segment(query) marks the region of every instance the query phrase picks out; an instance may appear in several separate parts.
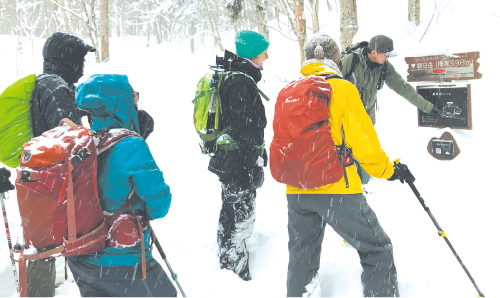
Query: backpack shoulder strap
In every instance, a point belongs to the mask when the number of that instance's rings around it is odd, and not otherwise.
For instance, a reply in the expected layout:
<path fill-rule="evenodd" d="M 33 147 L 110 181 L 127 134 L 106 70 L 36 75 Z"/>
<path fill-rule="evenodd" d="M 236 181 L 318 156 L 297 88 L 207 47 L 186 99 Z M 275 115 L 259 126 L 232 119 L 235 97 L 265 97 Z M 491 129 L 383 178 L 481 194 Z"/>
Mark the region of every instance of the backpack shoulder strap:
<path fill-rule="evenodd" d="M 326 80 L 333 79 L 333 78 L 345 80 L 343 77 L 337 74 L 328 74 L 326 75 L 319 75 L 321 76 Z"/>
<path fill-rule="evenodd" d="M 259 88 L 258 89 L 257 85 L 254 80 L 251 76 L 243 72 L 235 71 L 228 71 L 223 73 L 225 74 L 221 80 L 221 84 L 222 82 L 222 81 L 234 75 L 240 74 L 245 76 L 251 80 L 255 85 L 259 93 L 266 101 L 270 101 L 269 97 Z"/>
<path fill-rule="evenodd" d="M 351 66 L 347 74 L 345 74 L 344 78 L 347 79 L 351 77 L 353 72 L 354 72 L 359 64 L 360 60 L 359 56 L 355 53 L 349 53 L 353 56 L 352 59 Z"/>
<path fill-rule="evenodd" d="M 102 154 L 106 150 L 113 147 L 122 140 L 126 138 L 133 137 L 141 137 L 140 135 L 133 131 L 126 129 L 122 128 L 116 129 L 112 129 L 110 130 L 105 128 L 96 131 L 93 136 L 99 142 L 96 146 L 98 155 Z"/>

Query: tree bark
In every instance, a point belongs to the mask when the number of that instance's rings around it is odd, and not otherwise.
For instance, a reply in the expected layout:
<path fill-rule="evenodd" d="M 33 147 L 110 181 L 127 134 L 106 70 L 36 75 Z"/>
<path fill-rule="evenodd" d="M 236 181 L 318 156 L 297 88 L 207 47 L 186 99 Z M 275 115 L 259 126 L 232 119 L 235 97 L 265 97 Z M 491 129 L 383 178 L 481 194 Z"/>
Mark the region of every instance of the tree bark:
<path fill-rule="evenodd" d="M 266 10 L 267 4 L 266 2 L 263 6 L 262 1 L 263 0 L 255 0 L 255 6 L 257 18 L 258 32 L 266 37 L 266 38 L 269 42 L 269 31 L 267 25 Z"/>
<path fill-rule="evenodd" d="M 196 34 L 196 26 L 195 28 L 194 23 L 191 23 L 189 30 L 190 41 L 190 45 L 191 53 L 194 53 L 195 43 L 194 45 L 195 39 L 194 35 Z"/>
<path fill-rule="evenodd" d="M 408 19 L 410 22 L 414 22 L 416 26 L 419 26 L 420 22 L 420 0 L 408 0 Z"/>
<path fill-rule="evenodd" d="M 312 21 L 313 34 L 318 33 L 319 31 L 319 0 L 309 0 L 309 3 L 311 7 L 312 11 L 311 13 Z"/>
<path fill-rule="evenodd" d="M 100 21 L 101 53 L 101 62 L 105 62 L 109 61 L 110 56 L 109 55 L 109 4 L 108 0 L 100 0 L 100 16 L 101 20 Z"/>
<path fill-rule="evenodd" d="M 221 39 L 217 24 L 212 16 L 214 15 L 212 14 L 211 14 L 206 3 L 206 0 L 202 0 L 206 11 L 206 15 L 209 21 L 214 37 L 214 42 L 219 48 L 222 53 L 224 50 L 224 48 L 221 42 Z"/>
<path fill-rule="evenodd" d="M 340 21 L 340 33 L 341 31 L 340 39 L 341 47 L 343 51 L 344 49 L 352 43 L 353 38 L 358 31 L 357 12 L 357 7 L 356 0 L 340 0 L 340 10 L 341 14 Z"/>
<path fill-rule="evenodd" d="M 300 53 L 301 65 L 303 64 L 305 60 L 304 49 L 304 44 L 307 36 L 306 31 L 306 22 L 304 14 L 304 4 L 303 0 L 295 0 L 296 13 L 297 31 L 297 37 L 298 37 Z"/>

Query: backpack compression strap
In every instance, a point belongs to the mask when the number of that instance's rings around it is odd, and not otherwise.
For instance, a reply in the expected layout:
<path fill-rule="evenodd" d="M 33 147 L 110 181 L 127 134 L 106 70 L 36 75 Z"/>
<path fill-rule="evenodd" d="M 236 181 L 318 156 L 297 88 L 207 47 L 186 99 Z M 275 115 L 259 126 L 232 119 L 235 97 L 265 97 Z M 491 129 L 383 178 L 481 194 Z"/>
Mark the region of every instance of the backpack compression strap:
<path fill-rule="evenodd" d="M 142 259 L 142 279 L 145 280 L 146 278 L 146 264 L 145 251 L 144 236 L 143 227 L 141 219 L 137 216 L 131 207 L 131 205 L 134 201 L 134 197 L 137 196 L 133 188 L 127 196 L 127 200 L 120 208 L 117 212 L 112 215 L 110 222 L 113 224 L 117 220 L 119 216 L 121 216 L 126 209 L 128 209 L 132 215 L 136 220 L 139 231 L 140 238 L 141 243 Z"/>

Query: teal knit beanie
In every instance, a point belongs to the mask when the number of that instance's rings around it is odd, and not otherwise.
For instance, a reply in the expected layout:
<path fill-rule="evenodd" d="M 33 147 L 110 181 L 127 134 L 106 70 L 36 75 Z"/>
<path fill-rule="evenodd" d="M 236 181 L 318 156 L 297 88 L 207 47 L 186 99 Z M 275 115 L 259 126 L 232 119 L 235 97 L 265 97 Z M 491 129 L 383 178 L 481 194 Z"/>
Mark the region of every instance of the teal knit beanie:
<path fill-rule="evenodd" d="M 256 57 L 262 53 L 268 48 L 270 43 L 267 40 L 262 34 L 252 31 L 245 30 L 241 30 L 236 33 L 235 37 L 236 51 L 237 55 L 249 59 Z"/>

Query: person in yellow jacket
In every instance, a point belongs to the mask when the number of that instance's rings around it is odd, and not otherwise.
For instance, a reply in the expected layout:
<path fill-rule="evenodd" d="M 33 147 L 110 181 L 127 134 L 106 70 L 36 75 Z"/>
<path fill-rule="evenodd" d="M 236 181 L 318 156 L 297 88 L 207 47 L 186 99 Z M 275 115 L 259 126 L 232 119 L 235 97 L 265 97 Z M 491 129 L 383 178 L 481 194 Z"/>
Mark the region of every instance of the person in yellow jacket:
<path fill-rule="evenodd" d="M 287 185 L 286 190 L 288 205 L 289 259 L 287 281 L 287 297 L 293 297 L 320 293 L 318 272 L 320 263 L 321 246 L 326 224 L 330 225 L 337 233 L 358 251 L 363 269 L 361 278 L 364 296 L 399 296 L 396 271 L 391 241 L 380 225 L 374 212 L 367 203 L 362 191 L 360 178 L 354 165 L 346 167 L 346 173 L 349 183 L 348 189 L 344 178 L 337 182 L 314 189 L 302 189 Z M 342 127 L 345 133 L 346 146 L 351 149 L 354 157 L 367 172 L 374 177 L 391 180 L 402 179 L 408 172 L 406 166 L 401 164 L 393 165 L 382 149 L 371 120 L 365 110 L 355 86 L 348 81 L 338 78 L 326 80 L 332 87 L 329 122 L 333 139 L 336 144 L 342 144 Z M 316 34 L 305 42 L 304 49 L 306 60 L 301 69 L 302 76 L 334 74 L 342 76 L 338 66 L 341 57 L 338 46 L 334 39 L 328 35 Z"/>

